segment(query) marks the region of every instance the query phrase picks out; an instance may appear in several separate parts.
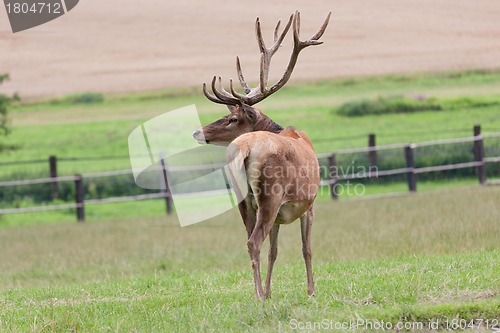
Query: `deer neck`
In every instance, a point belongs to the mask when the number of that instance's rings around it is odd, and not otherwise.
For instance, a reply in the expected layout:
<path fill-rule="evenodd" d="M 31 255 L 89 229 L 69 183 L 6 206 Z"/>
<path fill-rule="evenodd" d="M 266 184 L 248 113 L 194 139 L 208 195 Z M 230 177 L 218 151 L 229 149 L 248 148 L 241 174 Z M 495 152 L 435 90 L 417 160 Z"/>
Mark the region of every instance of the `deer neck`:
<path fill-rule="evenodd" d="M 256 123 L 254 127 L 254 131 L 265 131 L 272 132 L 277 134 L 281 132 L 284 128 L 278 124 L 271 119 L 267 116 L 263 114 L 262 115 L 263 117 Z"/>

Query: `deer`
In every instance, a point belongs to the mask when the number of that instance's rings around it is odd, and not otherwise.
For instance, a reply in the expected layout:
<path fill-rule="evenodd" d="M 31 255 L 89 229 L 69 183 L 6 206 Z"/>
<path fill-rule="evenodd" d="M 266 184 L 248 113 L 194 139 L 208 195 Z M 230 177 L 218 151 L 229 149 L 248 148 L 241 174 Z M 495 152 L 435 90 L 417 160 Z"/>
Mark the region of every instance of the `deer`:
<path fill-rule="evenodd" d="M 262 34 L 259 17 L 255 23 L 255 32 L 261 56 L 260 67 L 260 83 L 252 89 L 247 83 L 242 72 L 240 59 L 236 56 L 236 68 L 239 82 L 245 94 L 240 93 L 235 90 L 232 79 L 229 80 L 229 91 L 224 88 L 221 77 L 214 76 L 211 83 L 211 93 L 207 89 L 207 84 L 203 83 L 203 93 L 210 101 L 228 106 L 229 114 L 195 131 L 192 136 L 201 144 L 212 144 L 228 146 L 226 153 L 228 165 L 232 165 L 230 176 L 234 183 L 238 183 L 237 169 L 245 173 L 247 191 L 235 191 L 238 197 L 238 208 L 247 232 L 247 245 L 253 271 L 256 298 L 262 301 L 271 296 L 271 276 L 278 252 L 277 240 L 281 224 L 289 224 L 300 218 L 303 257 L 305 262 L 307 278 L 307 292 L 310 297 L 316 293 L 312 269 L 311 233 L 314 216 L 313 204 L 318 192 L 320 181 L 318 160 L 311 141 L 305 133 L 291 126 L 284 128 L 275 122 L 260 110 L 252 106 L 280 90 L 288 81 L 297 62 L 299 53 L 306 47 L 323 44 L 319 40 L 326 30 L 331 14 L 329 13 L 317 33 L 308 40 L 303 41 L 299 40 L 300 26 L 300 13 L 296 11 L 291 15 L 283 31 L 279 33 L 281 21 L 278 21 L 274 31 L 274 43 L 270 48 L 266 47 Z M 272 87 L 268 86 L 271 59 L 280 47 L 291 26 L 293 31 L 293 47 L 289 61 L 283 76 Z M 260 254 L 263 243 L 268 236 L 270 243 L 267 272 L 264 292 L 262 286 L 260 267 Z"/>

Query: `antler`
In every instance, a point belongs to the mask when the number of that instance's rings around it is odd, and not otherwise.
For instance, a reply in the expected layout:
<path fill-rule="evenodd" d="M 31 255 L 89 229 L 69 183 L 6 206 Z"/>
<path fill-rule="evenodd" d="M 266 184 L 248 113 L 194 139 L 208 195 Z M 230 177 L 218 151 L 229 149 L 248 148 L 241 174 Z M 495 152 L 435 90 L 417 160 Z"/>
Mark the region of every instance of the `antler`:
<path fill-rule="evenodd" d="M 216 103 L 230 105 L 240 105 L 244 103 L 248 105 L 253 105 L 261 101 L 280 89 L 287 83 L 292 73 L 301 50 L 312 45 L 319 45 L 324 42 L 318 41 L 324 33 L 329 22 L 331 11 L 327 16 L 325 20 L 317 33 L 308 40 L 304 41 L 300 41 L 299 37 L 300 31 L 300 14 L 297 10 L 289 19 L 287 24 L 281 34 L 279 34 L 279 29 L 281 21 L 278 22 L 274 31 L 274 43 L 271 48 L 267 48 L 263 39 L 261 29 L 259 17 L 256 20 L 255 27 L 257 39 L 261 55 L 260 68 L 260 81 L 258 86 L 253 88 L 249 87 L 244 78 L 239 57 L 236 58 L 236 67 L 239 81 L 246 95 L 240 94 L 234 89 L 232 79 L 229 80 L 230 86 L 230 93 L 223 88 L 221 77 L 218 78 L 218 87 L 216 87 L 217 76 L 213 76 L 211 87 L 213 95 L 208 92 L 205 82 L 203 85 L 203 92 L 208 99 Z M 279 48 L 291 25 L 293 25 L 293 35 L 294 43 L 293 48 L 289 62 L 285 72 L 279 81 L 269 88 L 267 87 L 271 58 Z"/>

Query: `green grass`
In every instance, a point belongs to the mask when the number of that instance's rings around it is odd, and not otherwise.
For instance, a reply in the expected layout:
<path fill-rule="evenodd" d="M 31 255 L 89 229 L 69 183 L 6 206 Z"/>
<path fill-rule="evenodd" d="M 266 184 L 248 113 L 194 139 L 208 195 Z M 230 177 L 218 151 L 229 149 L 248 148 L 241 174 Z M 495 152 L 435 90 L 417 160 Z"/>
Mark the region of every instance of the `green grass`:
<path fill-rule="evenodd" d="M 164 199 L 152 199 L 154 200 L 135 201 L 120 203 L 104 204 L 91 206 L 87 205 L 85 209 L 85 218 L 87 222 L 102 221 L 113 221 L 119 216 L 126 216 L 129 218 L 147 218 L 155 216 L 160 216 L 166 213 L 166 205 Z M 14 214 L 0 216 L 0 227 L 7 227 L 26 226 L 40 224 L 60 224 L 75 223 L 76 219 L 76 209 L 65 209 L 63 210 Z M 47 203 L 47 205 L 64 204 L 65 202 L 56 202 Z M 26 205 L 27 207 L 32 206 L 36 204 L 31 203 Z"/>
<path fill-rule="evenodd" d="M 500 272 L 495 264 L 500 258 L 499 252 L 483 252 L 472 255 L 459 255 L 440 258 L 424 257 L 337 264 L 332 263 L 317 265 L 316 270 L 318 294 L 309 300 L 304 293 L 305 284 L 292 282 L 303 278 L 303 268 L 296 266 L 276 269 L 275 276 L 286 275 L 286 279 L 276 279 L 274 298 L 261 305 L 246 290 L 253 288 L 248 274 L 242 271 L 214 274 L 199 272 L 161 272 L 144 278 L 64 287 L 38 288 L 9 292 L 0 321 L 4 331 L 74 331 L 91 332 L 104 331 L 185 332 L 212 331 L 216 332 L 291 331 L 298 326 L 316 322 L 331 325 L 365 320 L 367 324 L 360 324 L 358 331 L 377 322 L 429 326 L 431 322 L 441 323 L 440 328 L 452 327 L 455 317 L 468 322 L 498 318 L 499 285 L 497 276 Z M 470 276 L 470 269 L 474 269 L 474 276 Z"/>
<path fill-rule="evenodd" d="M 280 251 L 273 276 L 273 298 L 263 303 L 255 299 L 244 228 L 235 210 L 206 222 L 180 229 L 174 217 L 127 217 L 111 222 L 44 224 L 0 229 L 0 332 L 126 331 L 150 332 L 154 331 L 275 332 L 279 330 L 289 333 L 297 323 L 328 321 L 340 323 L 358 320 L 417 323 L 440 322 L 442 330 L 455 319 L 471 321 L 500 319 L 500 227 L 498 223 L 500 187 L 475 187 L 460 191 L 451 190 L 364 201 L 317 201 L 312 243 L 317 296 L 307 298 L 305 274 L 301 252 L 298 223 L 281 227 L 279 239 Z M 267 244 L 262 252 L 262 262 L 266 262 Z"/>

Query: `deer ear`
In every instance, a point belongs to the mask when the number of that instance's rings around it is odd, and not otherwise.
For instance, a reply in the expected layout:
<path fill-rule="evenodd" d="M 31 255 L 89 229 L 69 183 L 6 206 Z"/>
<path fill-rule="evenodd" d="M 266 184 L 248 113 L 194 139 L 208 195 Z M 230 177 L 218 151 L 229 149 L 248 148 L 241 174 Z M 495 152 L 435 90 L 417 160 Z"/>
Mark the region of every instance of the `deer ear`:
<path fill-rule="evenodd" d="M 245 104 L 242 105 L 242 106 L 246 116 L 252 123 L 256 122 L 259 116 L 259 114 L 257 110 L 250 106 Z"/>
<path fill-rule="evenodd" d="M 232 105 L 227 105 L 227 107 L 230 113 L 233 113 L 237 110 L 238 106 Z"/>

